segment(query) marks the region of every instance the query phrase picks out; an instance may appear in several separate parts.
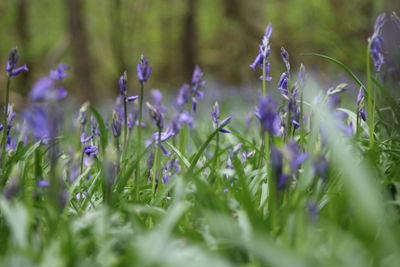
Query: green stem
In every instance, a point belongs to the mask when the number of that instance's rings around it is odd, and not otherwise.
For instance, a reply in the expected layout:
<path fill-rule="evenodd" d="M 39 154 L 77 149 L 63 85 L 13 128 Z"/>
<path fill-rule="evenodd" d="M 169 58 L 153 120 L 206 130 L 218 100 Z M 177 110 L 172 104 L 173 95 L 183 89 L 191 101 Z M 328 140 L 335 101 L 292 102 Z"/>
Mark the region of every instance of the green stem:
<path fill-rule="evenodd" d="M 262 96 L 265 97 L 266 97 L 266 76 L 265 78 L 266 74 L 266 60 L 265 56 L 263 60 L 262 77 Z"/>
<path fill-rule="evenodd" d="M 157 145 L 155 153 L 155 162 L 153 166 L 153 170 L 152 187 L 152 200 L 154 200 L 154 198 L 156 191 L 156 180 L 158 184 L 160 181 L 160 159 L 161 141 L 161 130 L 159 130 L 158 133 L 158 138 Z"/>
<path fill-rule="evenodd" d="M 140 182 L 140 162 L 139 158 L 141 154 L 142 148 L 142 139 L 141 135 L 142 129 L 141 130 L 142 121 L 143 103 L 143 99 L 144 83 L 140 81 L 140 92 L 139 105 L 138 122 L 137 129 L 138 127 L 137 142 L 137 157 L 138 157 L 135 175 L 135 180 L 134 190 L 136 198 L 137 198 L 138 190 L 137 191 L 139 180 Z"/>
<path fill-rule="evenodd" d="M 128 129 L 127 128 L 127 105 L 126 96 L 123 97 L 124 105 L 124 137 L 123 154 L 123 158 L 122 156 L 123 160 L 127 152 L 126 150 L 127 150 Z"/>
<path fill-rule="evenodd" d="M 305 127 L 304 129 L 303 111 L 304 106 L 303 103 L 303 89 L 300 94 L 300 116 L 299 120 L 300 126 L 300 142 L 303 152 L 304 150 L 304 133 Z"/>
<path fill-rule="evenodd" d="M 8 109 L 9 101 L 9 94 L 11 82 L 11 78 L 10 76 L 7 80 L 6 90 L 5 107 L 4 111 L 3 128 L 3 134 L 1 144 L 2 149 L 1 154 L 2 170 L 1 168 L 2 173 L 1 184 L 5 186 L 6 181 L 5 176 L 6 170 L 5 172 L 6 162 L 6 146 L 7 126 Z"/>
<path fill-rule="evenodd" d="M 366 62 L 367 82 L 367 94 L 368 112 L 368 116 L 369 136 L 369 147 L 372 148 L 374 144 L 374 102 L 373 98 L 374 94 L 372 84 L 372 82 L 370 56 L 371 42 L 368 43 L 368 44 L 366 56 Z"/>
<path fill-rule="evenodd" d="M 276 181 L 277 177 L 273 177 L 272 173 L 271 154 L 272 137 L 270 134 L 266 134 L 265 137 L 265 151 L 267 171 L 268 191 L 268 201 L 269 213 L 271 225 L 272 232 L 276 232 L 278 224 L 277 211 L 278 200 L 277 197 L 277 192 L 276 190 L 277 186 Z"/>
<path fill-rule="evenodd" d="M 182 155 L 185 155 L 186 149 L 186 144 L 188 132 L 188 126 L 184 124 L 181 130 L 180 137 L 180 146 L 179 148 Z M 192 99 L 191 96 L 187 107 L 188 112 L 191 113 L 192 104 Z"/>

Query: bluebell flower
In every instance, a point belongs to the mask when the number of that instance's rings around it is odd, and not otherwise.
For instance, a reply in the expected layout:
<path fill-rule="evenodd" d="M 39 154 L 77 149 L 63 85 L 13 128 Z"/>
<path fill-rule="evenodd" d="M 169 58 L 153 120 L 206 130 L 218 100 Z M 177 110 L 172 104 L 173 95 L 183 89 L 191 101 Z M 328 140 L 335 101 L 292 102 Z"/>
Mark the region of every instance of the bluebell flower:
<path fill-rule="evenodd" d="M 38 140 L 41 140 L 46 139 L 51 137 L 51 129 L 48 116 L 44 108 L 40 106 L 35 106 L 25 111 L 23 115 L 27 126 L 28 131 Z"/>
<path fill-rule="evenodd" d="M 182 109 L 189 103 L 191 95 L 191 90 L 189 85 L 187 84 L 183 84 L 180 88 L 178 94 L 178 96 L 176 100 L 176 103 L 179 109 Z"/>
<path fill-rule="evenodd" d="M 263 68 L 264 60 L 266 65 L 265 68 L 266 68 L 265 73 L 265 77 L 260 78 L 269 81 L 273 79 L 269 76 L 270 70 L 270 64 L 267 59 L 270 53 L 270 43 L 269 41 L 271 37 L 272 33 L 272 26 L 273 25 L 269 24 L 266 29 L 264 35 L 262 39 L 262 44 L 256 57 L 252 64 L 249 66 L 255 71 L 258 65 L 261 69 Z"/>
<path fill-rule="evenodd" d="M 289 83 L 288 72 L 283 72 L 278 83 L 278 89 L 283 92 L 281 93 L 285 96 L 288 96 L 289 92 L 288 81 Z"/>
<path fill-rule="evenodd" d="M 278 191 L 281 191 L 286 188 L 287 183 L 288 179 L 289 178 L 287 174 L 283 173 L 283 158 L 282 154 L 279 149 L 275 148 L 277 147 L 272 147 L 271 150 L 271 164 L 273 173 L 273 177 L 270 178 L 272 179 L 276 179 L 276 186 Z"/>
<path fill-rule="evenodd" d="M 16 48 L 14 48 L 10 51 L 8 61 L 6 66 L 6 70 L 7 74 L 9 77 L 10 78 L 19 74 L 25 71 L 28 71 L 27 65 L 25 63 L 24 65 L 20 67 L 16 67 L 17 64 L 19 59 L 19 55 Z"/>
<path fill-rule="evenodd" d="M 313 162 L 313 166 L 314 172 L 316 176 L 321 178 L 324 182 L 327 178 L 327 174 L 329 166 L 329 164 L 325 156 L 323 155 L 318 155 Z"/>
<path fill-rule="evenodd" d="M 67 68 L 65 64 L 60 64 L 57 70 L 52 70 L 48 76 L 42 78 L 34 84 L 29 94 L 29 98 L 33 101 L 57 101 L 62 99 L 67 96 L 67 92 L 64 87 L 57 85 L 67 74 L 64 72 Z"/>
<path fill-rule="evenodd" d="M 267 131 L 268 132 L 272 135 L 278 135 L 280 131 L 281 121 L 277 111 L 275 102 L 271 96 L 266 96 L 268 97 L 261 97 L 259 101 L 259 104 L 257 108 L 255 113 L 256 117 L 260 120 L 262 128 L 263 131 Z"/>
<path fill-rule="evenodd" d="M 89 145 L 84 147 L 84 152 L 87 156 L 92 157 L 96 156 L 98 154 L 98 150 L 97 146 Z"/>
<path fill-rule="evenodd" d="M 164 127 L 164 115 L 160 110 L 158 107 L 153 105 L 148 102 L 146 102 L 146 105 L 149 111 L 149 114 L 152 120 L 156 125 L 159 131 L 162 131 Z"/>
<path fill-rule="evenodd" d="M 382 30 L 384 23 L 385 25 L 386 19 L 386 15 L 387 14 L 383 13 L 378 16 L 374 26 L 374 32 L 373 34 L 368 40 L 370 44 L 370 48 L 371 56 L 377 72 L 380 72 L 382 67 L 385 63 L 385 57 L 384 59 L 383 49 L 382 44 L 383 46 Z"/>
<path fill-rule="evenodd" d="M 66 71 L 66 70 L 70 68 L 70 66 L 66 64 L 62 63 L 60 63 L 57 68 L 56 70 L 51 70 L 50 73 L 50 78 L 57 81 L 61 81 L 68 75 Z"/>
<path fill-rule="evenodd" d="M 37 181 L 37 186 L 41 188 L 46 188 L 50 186 L 50 182 L 46 180 L 41 180 Z"/>
<path fill-rule="evenodd" d="M 142 54 L 140 60 L 140 61 L 137 65 L 137 76 L 140 83 L 144 83 L 148 81 L 149 78 L 152 71 L 152 67 L 149 64 L 146 57 Z"/>
<path fill-rule="evenodd" d="M 286 68 L 286 72 L 289 73 L 290 73 L 290 68 L 289 55 L 287 51 L 282 47 L 281 48 L 281 58 L 284 63 Z"/>
<path fill-rule="evenodd" d="M 179 132 L 180 130 L 185 124 L 192 128 L 193 128 L 193 118 L 190 114 L 189 112 L 184 110 L 184 111 L 178 113 L 171 121 L 171 128 L 175 137 Z"/>
<path fill-rule="evenodd" d="M 203 98 L 204 96 L 204 91 L 200 90 L 205 86 L 206 82 L 203 78 L 204 74 L 198 65 L 196 65 L 193 73 L 192 80 L 192 108 L 193 112 L 197 112 L 197 108 L 198 100 Z"/>
<path fill-rule="evenodd" d="M 364 101 L 365 97 L 364 90 L 361 86 L 360 88 L 357 97 L 357 105 L 359 112 L 360 117 L 365 121 L 367 120 L 367 115 L 365 109 L 365 105 Z"/>
<path fill-rule="evenodd" d="M 163 167 L 162 172 L 162 182 L 163 184 L 167 184 L 169 181 L 171 177 L 180 172 L 181 168 L 181 167 L 178 162 L 180 161 L 176 158 L 172 158 L 172 159 L 168 161 L 166 165 Z"/>
<path fill-rule="evenodd" d="M 115 110 L 113 113 L 111 125 L 111 129 L 113 134 L 115 138 L 119 138 L 121 134 L 122 122 L 121 118 Z"/>
<path fill-rule="evenodd" d="M 161 143 L 160 146 L 162 151 L 165 155 L 169 155 L 170 154 L 169 152 L 162 143 L 164 142 L 166 141 L 173 136 L 174 136 L 174 134 L 173 130 L 168 128 L 166 131 L 162 132 L 160 138 L 159 137 L 159 132 L 156 132 L 151 135 L 149 139 L 145 141 L 145 146 L 147 147 L 151 145 L 153 145 L 156 147 L 158 146 L 158 142 L 160 142 Z"/>
<path fill-rule="evenodd" d="M 125 97 L 126 97 L 127 91 L 127 74 L 125 71 L 124 74 L 120 76 L 118 83 L 119 87 L 120 94 Z"/>
<path fill-rule="evenodd" d="M 303 162 L 308 158 L 308 154 L 304 152 L 301 151 L 300 148 L 296 142 L 292 140 L 287 143 L 285 147 L 285 155 L 288 160 L 290 168 L 291 174 L 292 175 L 296 175 L 298 170 Z"/>
<path fill-rule="evenodd" d="M 220 125 L 226 124 L 225 123 L 229 120 L 231 120 L 231 117 L 228 117 L 221 122 L 221 123 L 219 122 L 220 118 L 220 109 L 218 103 L 217 101 L 211 110 L 211 113 L 214 129 L 216 129 L 220 127 Z M 221 128 L 220 131 L 220 132 L 225 133 L 230 133 L 230 131 L 224 128 Z"/>

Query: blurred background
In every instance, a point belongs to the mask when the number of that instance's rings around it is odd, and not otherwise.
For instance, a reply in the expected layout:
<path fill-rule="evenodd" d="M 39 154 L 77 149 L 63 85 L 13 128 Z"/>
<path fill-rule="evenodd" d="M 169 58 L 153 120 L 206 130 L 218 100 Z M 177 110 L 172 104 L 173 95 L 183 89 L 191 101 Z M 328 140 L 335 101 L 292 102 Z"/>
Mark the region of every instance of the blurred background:
<path fill-rule="evenodd" d="M 0 68 L 4 69 L 10 48 L 17 46 L 21 55 L 20 63 L 27 63 L 31 71 L 16 78 L 13 87 L 13 100 L 23 99 L 35 81 L 61 62 L 71 65 L 71 76 L 66 80 L 68 92 L 79 100 L 88 99 L 97 102 L 118 94 L 117 79 L 125 69 L 128 73 L 130 95 L 138 92 L 135 68 L 141 53 L 145 54 L 154 69 L 148 86 L 165 90 L 176 90 L 184 82 L 189 82 L 195 64 L 200 64 L 208 81 L 234 88 L 258 86 L 259 73 L 254 73 L 249 67 L 257 53 L 261 38 L 267 24 L 272 23 L 274 28 L 272 43 L 271 66 L 275 84 L 284 68 L 279 55 L 280 47 L 284 46 L 290 54 L 291 63 L 296 70 L 302 61 L 310 71 L 316 70 L 322 75 L 338 72 L 338 68 L 320 58 L 300 56 L 301 52 L 315 52 L 328 55 L 344 62 L 357 72 L 364 71 L 366 42 L 373 30 L 373 26 L 376 16 L 383 11 L 400 11 L 400 1 L 395 0 L 196 0 L 0 0 Z M 1 74 L 0 84 L 5 84 L 5 74 Z"/>

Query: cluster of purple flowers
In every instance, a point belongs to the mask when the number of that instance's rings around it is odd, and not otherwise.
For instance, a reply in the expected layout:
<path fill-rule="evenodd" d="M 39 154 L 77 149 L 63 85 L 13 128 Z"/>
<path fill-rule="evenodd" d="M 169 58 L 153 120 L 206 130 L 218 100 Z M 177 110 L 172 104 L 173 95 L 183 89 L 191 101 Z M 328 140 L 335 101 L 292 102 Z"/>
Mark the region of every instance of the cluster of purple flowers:
<path fill-rule="evenodd" d="M 270 64 L 268 60 L 268 56 L 270 55 L 271 50 L 270 43 L 270 39 L 272 35 L 272 24 L 269 24 L 266 29 L 262 39 L 262 43 L 260 46 L 259 51 L 255 59 L 251 65 L 249 66 L 255 71 L 258 65 L 261 69 L 263 69 L 265 63 L 265 77 L 261 76 L 260 79 L 267 81 L 268 81 L 272 80 L 272 76 L 271 78 L 269 74 L 270 72 Z"/>

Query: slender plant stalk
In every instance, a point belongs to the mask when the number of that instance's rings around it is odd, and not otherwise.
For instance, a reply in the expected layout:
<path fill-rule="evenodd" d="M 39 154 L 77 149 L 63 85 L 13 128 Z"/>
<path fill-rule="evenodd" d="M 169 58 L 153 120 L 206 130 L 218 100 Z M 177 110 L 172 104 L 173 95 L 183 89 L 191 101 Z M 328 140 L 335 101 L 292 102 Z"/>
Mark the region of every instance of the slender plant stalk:
<path fill-rule="evenodd" d="M 374 102 L 373 97 L 374 95 L 372 83 L 370 56 L 371 42 L 368 43 L 368 44 L 366 56 L 366 62 L 367 82 L 367 88 L 368 96 L 367 94 L 368 112 L 368 116 L 369 136 L 369 147 L 372 148 L 374 144 Z"/>
<path fill-rule="evenodd" d="M 263 60 L 262 77 L 262 96 L 265 97 L 266 97 L 266 76 L 265 78 L 266 74 L 266 60 L 265 56 Z"/>
<path fill-rule="evenodd" d="M 268 203 L 270 220 L 271 224 L 271 228 L 273 232 L 277 229 L 278 223 L 278 217 L 277 219 L 278 213 L 278 207 L 277 209 L 278 201 L 277 194 L 276 187 L 277 189 L 276 178 L 278 177 L 274 177 L 272 176 L 271 153 L 272 137 L 271 135 L 267 133 L 264 138 L 265 142 L 265 153 L 267 170 L 268 188 Z"/>
<path fill-rule="evenodd" d="M 161 130 L 159 130 L 158 133 L 158 140 L 156 149 L 155 154 L 155 162 L 153 166 L 152 188 L 152 200 L 154 200 L 154 198 L 156 191 L 156 180 L 158 184 L 160 181 L 160 160 L 161 142 Z"/>
<path fill-rule="evenodd" d="M 6 173 L 5 169 L 6 165 L 6 146 L 7 126 L 8 128 L 7 122 L 8 112 L 9 98 L 9 94 L 11 83 L 11 78 L 10 76 L 7 80 L 6 91 L 5 105 L 3 123 L 3 134 L 1 144 L 2 149 L 1 153 L 2 171 L 2 175 L 1 184 L 5 186 L 6 180 L 5 173 Z"/>
<path fill-rule="evenodd" d="M 303 87 L 300 93 L 300 116 L 299 120 L 300 126 L 300 144 L 303 151 L 304 151 L 304 140 L 305 142 L 304 136 L 305 138 L 304 129 L 305 131 L 304 125 L 303 114 L 304 110 L 302 109 L 304 108 L 303 101 Z"/>
<path fill-rule="evenodd" d="M 142 132 L 141 126 L 142 124 L 142 119 L 143 105 L 143 101 L 144 83 L 140 81 L 140 92 L 139 105 L 138 122 L 137 129 L 138 127 L 137 140 L 137 157 L 140 157 L 142 150 L 142 136 L 141 138 Z M 137 198 L 138 189 L 137 191 L 138 184 L 140 180 L 140 161 L 138 158 L 137 163 L 135 175 L 135 181 L 136 185 L 134 185 L 134 190 L 136 198 Z"/>
<path fill-rule="evenodd" d="M 127 152 L 127 145 L 128 137 L 127 120 L 127 104 L 126 97 L 125 95 L 123 99 L 124 103 L 124 139 L 123 152 L 122 156 L 124 160 L 124 158 Z"/>

